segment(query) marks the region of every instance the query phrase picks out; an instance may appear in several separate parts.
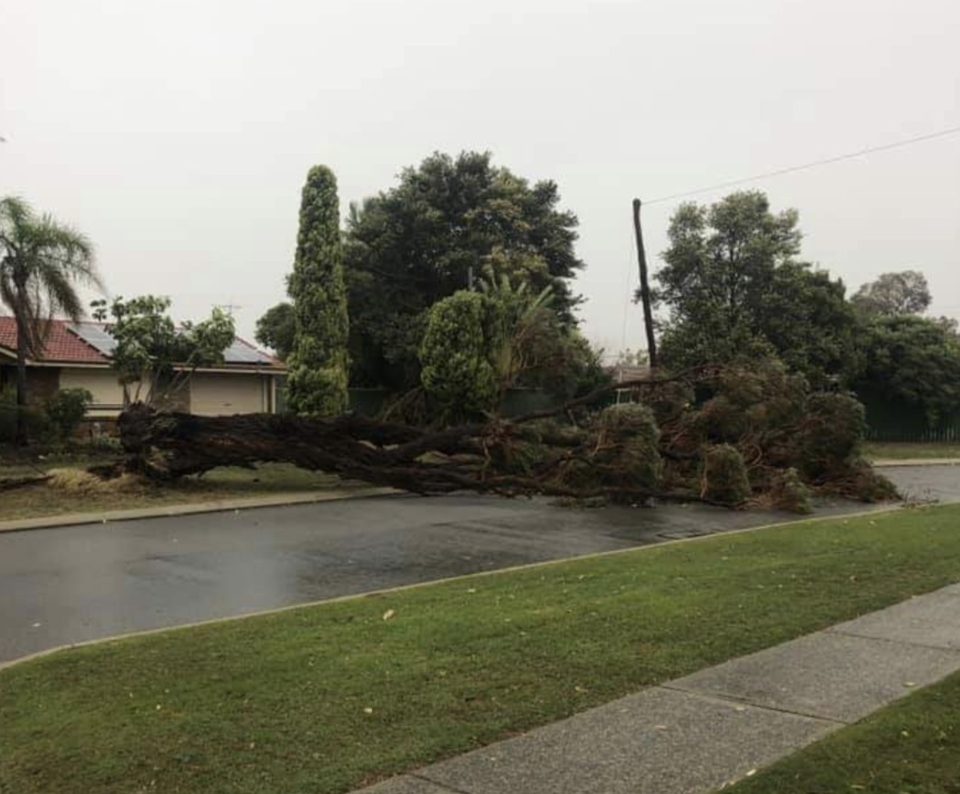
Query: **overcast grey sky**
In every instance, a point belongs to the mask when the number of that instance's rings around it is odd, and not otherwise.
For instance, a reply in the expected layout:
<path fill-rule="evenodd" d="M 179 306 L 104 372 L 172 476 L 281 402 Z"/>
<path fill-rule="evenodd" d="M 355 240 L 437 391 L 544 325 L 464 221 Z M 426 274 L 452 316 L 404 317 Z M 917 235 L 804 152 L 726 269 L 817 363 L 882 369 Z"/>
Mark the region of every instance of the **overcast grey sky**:
<path fill-rule="evenodd" d="M 310 165 L 325 162 L 338 174 L 342 206 L 391 185 L 398 171 L 436 150 L 490 149 L 497 162 L 530 179 L 553 178 L 581 222 L 579 253 L 589 266 L 576 285 L 589 300 L 582 311 L 586 335 L 609 350 L 642 345 L 639 309 L 625 309 L 625 285 L 637 280 L 629 205 L 634 195 L 647 199 L 960 125 L 960 1 L 951 0 L 694 0 L 611 2 L 576 0 L 445 1 L 287 0 L 5 0 L 0 9 L 0 136 L 0 194 L 18 194 L 87 232 L 96 243 L 100 265 L 112 294 L 169 293 L 180 318 L 200 317 L 214 304 L 239 304 L 238 325 L 248 335 L 261 312 L 281 298 L 293 255 L 300 187 Z M 913 267 L 927 274 L 935 296 L 934 311 L 960 318 L 960 134 L 760 183 L 777 208 L 798 207 L 805 236 L 804 254 L 855 286 L 886 271 Z M 649 207 L 643 214 L 649 253 L 659 254 L 674 201 Z"/>

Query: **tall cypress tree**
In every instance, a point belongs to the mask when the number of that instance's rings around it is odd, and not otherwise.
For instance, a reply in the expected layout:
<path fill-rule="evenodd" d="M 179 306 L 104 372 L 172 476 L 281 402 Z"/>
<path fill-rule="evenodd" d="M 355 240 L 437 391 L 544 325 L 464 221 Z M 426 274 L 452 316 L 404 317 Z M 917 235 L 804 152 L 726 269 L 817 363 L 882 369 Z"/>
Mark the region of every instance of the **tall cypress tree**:
<path fill-rule="evenodd" d="M 332 171 L 324 166 L 315 166 L 309 172 L 302 193 L 299 230 L 294 268 L 288 286 L 295 310 L 296 337 L 289 361 L 288 401 L 292 410 L 302 414 L 337 415 L 347 408 L 348 352 L 348 318 L 341 249 L 339 208 L 336 179 Z"/>

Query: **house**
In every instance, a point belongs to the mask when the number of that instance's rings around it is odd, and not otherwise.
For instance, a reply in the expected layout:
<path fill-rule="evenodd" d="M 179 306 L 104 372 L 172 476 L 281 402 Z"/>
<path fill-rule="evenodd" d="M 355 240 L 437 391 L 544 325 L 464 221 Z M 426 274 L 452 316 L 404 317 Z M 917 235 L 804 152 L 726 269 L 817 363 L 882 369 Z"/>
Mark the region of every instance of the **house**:
<path fill-rule="evenodd" d="M 651 374 L 651 370 L 649 365 L 630 365 L 618 363 L 609 370 L 615 384 L 617 384 L 649 378 Z M 637 401 L 638 393 L 637 389 L 628 389 L 618 388 L 616 392 L 616 400 L 617 404 Z"/>
<path fill-rule="evenodd" d="M 42 355 L 28 360 L 28 400 L 40 403 L 61 389 L 85 388 L 93 395 L 93 402 L 87 412 L 90 420 L 115 418 L 123 408 L 123 388 L 109 358 L 116 343 L 102 324 L 91 322 L 75 323 L 54 319 L 49 326 Z M 223 365 L 198 368 L 176 396 L 174 407 L 196 414 L 212 416 L 244 413 L 277 412 L 278 394 L 286 375 L 286 368 L 278 361 L 239 337 L 225 352 Z M 0 391 L 15 387 L 17 334 L 14 318 L 0 316 Z"/>

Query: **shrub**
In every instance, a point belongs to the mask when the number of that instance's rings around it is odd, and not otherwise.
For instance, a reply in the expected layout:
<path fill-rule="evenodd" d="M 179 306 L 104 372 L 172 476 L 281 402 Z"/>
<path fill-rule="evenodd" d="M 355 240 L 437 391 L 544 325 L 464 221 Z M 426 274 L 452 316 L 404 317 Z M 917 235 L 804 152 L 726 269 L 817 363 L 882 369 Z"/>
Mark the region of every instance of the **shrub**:
<path fill-rule="evenodd" d="M 25 420 L 28 439 L 36 441 L 49 442 L 54 432 L 49 418 L 44 410 L 36 406 L 30 405 L 23 407 L 17 406 L 15 394 L 11 389 L 0 394 L 0 443 L 13 443 L 16 439 L 17 417 L 22 414 Z"/>
<path fill-rule="evenodd" d="M 9 391 L 5 391 L 0 394 L 0 443 L 9 443 L 15 440 L 17 410 L 15 396 Z"/>
<path fill-rule="evenodd" d="M 626 404 L 605 408 L 600 416 L 600 435 L 597 446 L 601 451 L 600 456 L 611 468 L 612 475 L 607 478 L 607 484 L 630 488 L 651 489 L 657 486 L 662 475 L 663 465 L 658 449 L 659 429 L 653 412 L 650 407 L 639 404 Z"/>
<path fill-rule="evenodd" d="M 663 462 L 658 449 L 659 431 L 653 411 L 647 406 L 639 404 L 624 404 L 605 408 L 599 415 L 594 434 L 585 446 L 592 451 L 583 459 L 575 457 L 564 467 L 561 477 L 562 484 L 587 490 L 598 488 L 617 488 L 620 492 L 616 498 L 622 501 L 642 500 L 648 491 L 655 489 L 660 483 L 663 473 Z"/>
<path fill-rule="evenodd" d="M 730 506 L 741 506 L 750 498 L 752 491 L 745 462 L 740 452 L 728 443 L 714 446 L 707 446 L 703 451 L 700 469 L 700 496 L 707 500 Z"/>
<path fill-rule="evenodd" d="M 817 480 L 833 476 L 852 465 L 857 458 L 861 442 L 866 430 L 865 411 L 863 405 L 850 395 L 837 393 L 816 393 L 809 396 L 806 402 L 805 420 L 796 438 L 794 459 L 801 473 L 808 479 Z"/>
<path fill-rule="evenodd" d="M 117 437 L 105 434 L 101 434 L 93 437 L 85 442 L 84 447 L 92 452 L 103 453 L 121 453 L 123 449 L 120 439 Z"/>
<path fill-rule="evenodd" d="M 658 424 L 664 424 L 678 419 L 691 410 L 695 397 L 694 390 L 686 383 L 675 381 L 641 394 L 640 401 L 651 408 Z"/>
<path fill-rule="evenodd" d="M 833 392 L 812 392 L 805 377 L 789 373 L 779 361 L 762 360 L 749 367 L 741 365 L 724 368 L 717 377 L 699 383 L 696 391 L 697 404 L 662 426 L 661 446 L 672 451 L 666 480 L 676 488 L 691 484 L 697 476 L 706 497 L 715 486 L 714 462 L 703 460 L 712 445 L 729 445 L 737 449 L 749 466 L 749 478 L 753 491 L 790 509 L 803 509 L 807 497 L 798 486 L 870 501 L 893 496 L 893 488 L 883 478 L 861 469 L 859 451 L 866 429 L 864 406 L 849 394 Z M 732 504 L 729 493 L 715 501 Z"/>
<path fill-rule="evenodd" d="M 761 360 L 752 367 L 741 366 L 728 368 L 720 376 L 713 392 L 703 403 L 696 415 L 695 431 L 712 443 L 734 443 L 741 446 L 745 440 L 749 444 L 761 439 L 772 429 L 781 428 L 801 416 L 808 389 L 806 381 L 800 376 L 788 374 L 782 364 L 775 360 Z"/>
<path fill-rule="evenodd" d="M 494 371 L 487 357 L 484 328 L 486 317 L 485 297 L 477 293 L 461 291 L 436 303 L 429 311 L 426 331 L 419 351 L 422 367 L 421 378 L 422 384 L 438 413 L 440 421 L 452 421 L 494 409 L 497 398 L 497 388 Z"/>
<path fill-rule="evenodd" d="M 93 401 L 93 396 L 88 390 L 80 388 L 61 389 L 46 402 L 45 410 L 58 440 L 62 443 L 68 442 L 85 416 L 87 408 Z"/>
<path fill-rule="evenodd" d="M 800 513 L 807 513 L 812 512 L 812 506 L 810 502 L 810 493 L 796 469 L 792 467 L 775 473 L 770 483 L 769 494 L 772 506 L 779 509 Z"/>
<path fill-rule="evenodd" d="M 848 476 L 849 484 L 843 493 L 853 496 L 863 502 L 878 502 L 901 498 L 894 484 L 876 471 L 865 461 L 858 460 L 852 465 L 850 474 Z"/>
<path fill-rule="evenodd" d="M 575 445 L 585 440 L 587 435 L 576 428 L 566 425 L 562 425 L 551 419 L 538 421 L 515 427 L 510 434 L 499 433 L 492 436 L 488 442 L 486 451 L 498 471 L 531 476 L 539 466 L 550 461 L 550 450 L 548 443 L 560 440 L 569 445 Z"/>

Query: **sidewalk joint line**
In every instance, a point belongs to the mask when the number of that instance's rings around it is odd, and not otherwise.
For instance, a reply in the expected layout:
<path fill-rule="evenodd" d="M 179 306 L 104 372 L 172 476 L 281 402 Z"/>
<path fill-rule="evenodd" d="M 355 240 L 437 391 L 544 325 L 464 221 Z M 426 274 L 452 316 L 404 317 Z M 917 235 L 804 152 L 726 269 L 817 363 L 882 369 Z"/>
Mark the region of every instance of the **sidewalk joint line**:
<path fill-rule="evenodd" d="M 715 701 L 727 704 L 746 705 L 759 710 L 800 717 L 834 725 L 844 727 L 855 724 L 838 719 L 817 714 L 780 708 L 766 704 L 762 704 L 748 698 L 741 698 L 714 693 L 705 693 L 672 685 L 673 682 L 666 682 L 655 687 L 674 692 L 689 695 L 711 701 Z M 703 673 L 713 668 L 706 668 Z"/>
<path fill-rule="evenodd" d="M 960 647 L 952 647 L 905 640 L 887 637 L 877 637 L 858 633 L 849 629 L 841 629 L 835 625 L 822 630 L 827 633 L 854 638 L 874 641 L 880 643 L 889 643 L 903 646 L 935 650 L 950 654 L 955 654 L 960 660 Z M 869 615 L 874 613 L 866 613 Z M 881 612 L 885 610 L 878 610 Z"/>
<path fill-rule="evenodd" d="M 437 787 L 451 792 L 454 794 L 471 794 L 471 792 L 458 788 L 454 788 L 445 783 L 441 783 L 419 772 L 407 772 L 406 776 L 418 779 Z M 429 770 L 429 767 L 424 768 Z"/>

